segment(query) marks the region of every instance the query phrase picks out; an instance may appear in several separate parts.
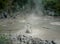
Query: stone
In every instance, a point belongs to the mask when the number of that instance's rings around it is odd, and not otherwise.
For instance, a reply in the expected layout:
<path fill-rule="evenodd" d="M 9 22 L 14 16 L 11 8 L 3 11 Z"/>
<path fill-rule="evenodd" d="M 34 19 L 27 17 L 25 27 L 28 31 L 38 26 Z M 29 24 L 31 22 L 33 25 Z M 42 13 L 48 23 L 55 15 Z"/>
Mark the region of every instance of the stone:
<path fill-rule="evenodd" d="M 53 41 L 45 40 L 43 40 L 39 38 L 32 38 L 32 36 L 20 35 L 16 38 L 20 41 L 20 44 L 23 44 L 21 43 L 26 44 L 57 44 Z"/>

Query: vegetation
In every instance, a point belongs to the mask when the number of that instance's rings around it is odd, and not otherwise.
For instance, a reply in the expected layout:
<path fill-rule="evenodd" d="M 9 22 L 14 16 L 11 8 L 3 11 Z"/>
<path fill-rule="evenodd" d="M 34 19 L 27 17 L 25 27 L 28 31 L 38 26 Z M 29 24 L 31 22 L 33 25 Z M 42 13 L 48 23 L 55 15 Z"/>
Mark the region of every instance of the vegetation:
<path fill-rule="evenodd" d="M 9 15 L 9 16 L 13 16 L 12 13 L 14 13 L 17 12 L 19 10 L 24 7 L 23 6 L 25 6 L 28 3 L 28 0 L 0 0 L 0 15 L 3 14 L 4 17 L 6 16 L 7 17 L 7 15 Z M 8 14 L 6 15 L 6 14 Z"/>
<path fill-rule="evenodd" d="M 0 10 L 5 8 L 5 6 L 6 8 L 8 4 L 8 0 L 0 0 Z"/>
<path fill-rule="evenodd" d="M 1 34 L 0 35 L 0 44 L 8 44 L 12 43 L 7 35 Z"/>
<path fill-rule="evenodd" d="M 56 12 L 54 13 L 59 13 L 57 14 L 60 15 L 60 0 L 43 0 L 44 9 L 46 10 L 50 10 Z M 55 14 L 55 15 L 56 15 L 56 14 Z"/>
<path fill-rule="evenodd" d="M 0 0 L 0 10 L 3 9 L 8 8 L 12 8 L 17 4 L 21 7 L 25 5 L 26 4 L 28 0 Z"/>

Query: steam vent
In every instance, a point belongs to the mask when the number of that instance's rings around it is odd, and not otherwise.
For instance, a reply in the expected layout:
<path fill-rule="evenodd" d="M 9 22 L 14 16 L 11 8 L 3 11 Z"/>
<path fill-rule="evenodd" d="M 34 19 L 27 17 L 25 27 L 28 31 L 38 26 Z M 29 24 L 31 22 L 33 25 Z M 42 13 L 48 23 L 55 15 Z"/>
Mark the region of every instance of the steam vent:
<path fill-rule="evenodd" d="M 27 26 L 26 33 L 31 33 L 31 26 L 28 22 L 27 24 L 26 28 Z"/>

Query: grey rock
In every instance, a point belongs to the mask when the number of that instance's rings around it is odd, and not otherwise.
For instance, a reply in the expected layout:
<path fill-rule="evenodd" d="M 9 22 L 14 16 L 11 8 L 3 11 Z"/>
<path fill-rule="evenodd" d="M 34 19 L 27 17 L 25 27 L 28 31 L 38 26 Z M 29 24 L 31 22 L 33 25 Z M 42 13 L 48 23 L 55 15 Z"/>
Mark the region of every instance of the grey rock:
<path fill-rule="evenodd" d="M 32 36 L 30 36 L 20 35 L 16 38 L 20 41 L 20 44 L 23 44 L 21 43 L 26 44 L 57 44 L 53 41 L 45 40 L 43 40 L 39 38 L 32 38 Z"/>

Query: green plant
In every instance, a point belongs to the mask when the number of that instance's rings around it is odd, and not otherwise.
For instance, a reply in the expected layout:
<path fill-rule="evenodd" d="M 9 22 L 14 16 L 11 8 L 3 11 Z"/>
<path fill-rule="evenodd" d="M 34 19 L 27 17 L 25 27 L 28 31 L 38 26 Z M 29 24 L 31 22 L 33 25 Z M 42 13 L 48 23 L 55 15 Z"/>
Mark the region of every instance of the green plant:
<path fill-rule="evenodd" d="M 60 0 L 43 0 L 42 2 L 45 10 L 51 10 L 56 12 L 54 13 L 59 13 L 56 15 L 60 15 Z"/>
<path fill-rule="evenodd" d="M 0 35 L 0 44 L 9 44 L 10 42 L 9 37 L 7 35 L 1 34 Z"/>

